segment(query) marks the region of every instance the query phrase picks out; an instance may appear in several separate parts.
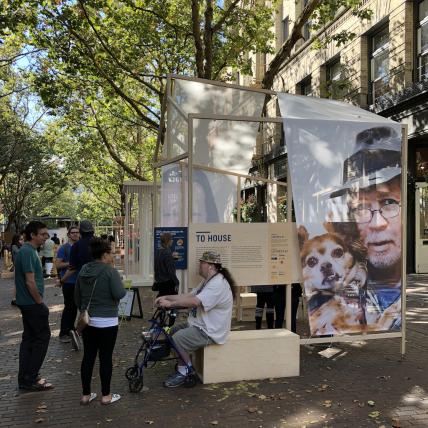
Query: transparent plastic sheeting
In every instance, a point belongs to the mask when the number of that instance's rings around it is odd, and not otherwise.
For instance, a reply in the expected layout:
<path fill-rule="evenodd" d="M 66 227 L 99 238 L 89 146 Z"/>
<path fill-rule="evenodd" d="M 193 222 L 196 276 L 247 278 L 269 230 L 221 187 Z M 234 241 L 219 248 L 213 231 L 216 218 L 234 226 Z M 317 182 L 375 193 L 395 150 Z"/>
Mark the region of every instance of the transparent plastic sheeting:
<path fill-rule="evenodd" d="M 348 207 L 345 195 L 336 198 L 332 197 L 333 191 L 343 184 L 344 162 L 360 149 L 356 141 L 358 133 L 372 128 L 391 127 L 395 130 L 396 134 L 401 136 L 401 126 L 394 122 L 346 103 L 309 97 L 284 94 L 279 93 L 278 98 L 281 114 L 284 119 L 284 133 L 287 147 L 296 218 L 297 223 L 304 224 L 310 234 L 322 233 L 324 229 L 323 222 L 328 221 L 340 222 L 347 221 L 348 213 Z"/>
<path fill-rule="evenodd" d="M 315 118 L 321 120 L 328 120 L 361 122 L 380 122 L 391 123 L 392 121 L 347 103 L 333 100 L 329 100 L 311 97 L 294 95 L 283 93 L 277 93 L 281 115 L 285 120 L 290 119 L 304 119 L 311 120 Z"/>
<path fill-rule="evenodd" d="M 193 167 L 193 223 L 228 223 L 233 222 L 233 211 L 236 206 L 237 196 L 237 177 L 203 170 Z M 188 222 L 187 215 L 187 206 L 188 172 L 186 164 L 173 164 L 162 167 L 161 196 L 161 226 L 187 226 Z"/>
<path fill-rule="evenodd" d="M 256 139 L 259 123 L 255 122 L 243 122 L 219 120 L 195 120 L 193 130 L 193 143 L 194 163 L 246 174 L 251 166 L 251 159 L 256 143 Z M 177 79 L 174 83 L 172 98 L 186 116 L 191 113 L 197 114 L 260 117 L 263 109 L 265 94 L 256 92 Z M 168 132 L 171 152 L 167 154 L 170 158 L 179 155 L 188 151 L 187 143 L 188 131 L 188 126 L 186 118 L 182 116 L 171 102 L 168 111 Z"/>

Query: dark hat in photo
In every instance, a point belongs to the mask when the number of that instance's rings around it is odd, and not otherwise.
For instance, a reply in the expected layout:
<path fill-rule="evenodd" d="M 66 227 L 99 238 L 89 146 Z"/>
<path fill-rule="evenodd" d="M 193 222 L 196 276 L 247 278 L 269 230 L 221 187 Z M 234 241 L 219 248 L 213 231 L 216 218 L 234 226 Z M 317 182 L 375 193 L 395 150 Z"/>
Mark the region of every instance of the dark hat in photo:
<path fill-rule="evenodd" d="M 79 225 L 79 229 L 81 233 L 87 233 L 94 232 L 94 229 L 92 223 L 88 220 L 82 220 Z"/>
<path fill-rule="evenodd" d="M 392 127 L 384 126 L 380 126 L 367 129 L 357 134 L 354 153 L 344 161 L 343 168 L 343 184 L 330 194 L 330 198 L 341 196 L 349 191 L 355 191 L 359 189 L 363 189 L 376 184 L 380 184 L 388 181 L 401 173 L 401 139 L 397 132 Z"/>
<path fill-rule="evenodd" d="M 221 264 L 221 258 L 219 253 L 212 251 L 205 251 L 199 260 L 200 261 L 202 261 L 213 264 Z"/>

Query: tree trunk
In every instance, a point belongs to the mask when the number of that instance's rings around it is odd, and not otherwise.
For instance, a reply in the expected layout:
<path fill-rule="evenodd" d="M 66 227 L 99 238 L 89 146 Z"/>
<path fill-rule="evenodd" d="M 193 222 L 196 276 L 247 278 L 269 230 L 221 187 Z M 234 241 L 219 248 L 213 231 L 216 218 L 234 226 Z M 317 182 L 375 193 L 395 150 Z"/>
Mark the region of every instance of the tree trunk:
<path fill-rule="evenodd" d="M 271 89 L 275 78 L 283 68 L 284 64 L 289 57 L 293 48 L 298 40 L 302 38 L 302 30 L 304 26 L 308 21 L 314 11 L 322 2 L 322 0 L 310 0 L 297 20 L 289 37 L 284 43 L 273 59 L 270 63 L 262 82 L 262 87 L 266 89 Z"/>

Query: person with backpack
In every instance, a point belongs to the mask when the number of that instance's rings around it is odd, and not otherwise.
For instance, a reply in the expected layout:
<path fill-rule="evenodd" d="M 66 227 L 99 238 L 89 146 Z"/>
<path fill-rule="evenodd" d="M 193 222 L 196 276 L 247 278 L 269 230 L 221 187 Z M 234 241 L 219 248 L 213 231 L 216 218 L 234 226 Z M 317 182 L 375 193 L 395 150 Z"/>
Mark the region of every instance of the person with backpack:
<path fill-rule="evenodd" d="M 62 286 L 62 290 L 64 299 L 64 308 L 62 313 L 59 339 L 61 343 L 70 343 L 71 341 L 70 331 L 74 331 L 74 325 L 77 313 L 77 308 L 74 299 L 74 290 L 77 277 L 77 272 L 67 277 L 65 282 L 61 281 L 67 271 L 69 264 L 72 245 L 78 241 L 80 236 L 78 226 L 71 226 L 67 231 L 68 242 L 61 246 L 58 250 L 56 260 L 56 266 L 59 278 L 60 279 L 59 286 Z"/>

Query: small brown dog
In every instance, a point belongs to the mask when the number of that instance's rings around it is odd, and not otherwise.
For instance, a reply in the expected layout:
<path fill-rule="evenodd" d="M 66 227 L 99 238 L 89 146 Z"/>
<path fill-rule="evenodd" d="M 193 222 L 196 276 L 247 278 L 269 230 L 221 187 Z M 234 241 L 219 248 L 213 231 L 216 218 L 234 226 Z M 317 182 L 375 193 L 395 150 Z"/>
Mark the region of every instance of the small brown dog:
<path fill-rule="evenodd" d="M 366 255 L 366 248 L 352 236 L 345 237 L 333 232 L 331 224 L 325 224 L 328 233 L 309 239 L 307 230 L 303 226 L 299 227 L 298 233 L 300 248 L 300 253 L 305 291 L 308 298 L 311 335 L 323 335 L 362 331 L 365 329 L 364 310 L 360 300 L 367 280 L 367 270 L 365 261 Z"/>

